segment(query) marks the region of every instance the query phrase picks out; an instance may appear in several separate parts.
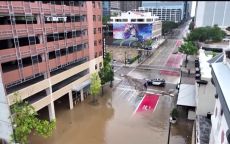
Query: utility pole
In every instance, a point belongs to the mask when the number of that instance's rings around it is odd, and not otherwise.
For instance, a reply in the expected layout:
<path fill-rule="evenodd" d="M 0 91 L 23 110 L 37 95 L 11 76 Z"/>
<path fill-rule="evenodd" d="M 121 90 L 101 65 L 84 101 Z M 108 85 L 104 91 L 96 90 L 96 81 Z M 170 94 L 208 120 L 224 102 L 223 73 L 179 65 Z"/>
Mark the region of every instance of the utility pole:
<path fill-rule="evenodd" d="M 169 144 L 170 140 L 171 127 L 171 120 L 169 118 L 169 126 L 168 139 L 167 144 Z"/>
<path fill-rule="evenodd" d="M 125 53 L 125 67 L 126 65 L 126 58 L 127 60 L 126 55 L 126 50 Z"/>

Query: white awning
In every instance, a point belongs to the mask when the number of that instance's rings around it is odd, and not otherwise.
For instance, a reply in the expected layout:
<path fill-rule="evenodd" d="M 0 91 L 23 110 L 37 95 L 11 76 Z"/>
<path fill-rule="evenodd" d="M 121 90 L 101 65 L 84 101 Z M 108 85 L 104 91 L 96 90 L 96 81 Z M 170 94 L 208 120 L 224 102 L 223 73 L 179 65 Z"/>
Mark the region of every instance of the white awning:
<path fill-rule="evenodd" d="M 79 91 L 85 87 L 86 86 L 90 84 L 91 82 L 91 80 L 87 80 L 85 81 L 79 85 L 74 85 L 72 89 L 74 91 Z"/>
<path fill-rule="evenodd" d="M 187 106 L 196 107 L 195 92 L 195 85 L 183 84 L 181 84 L 180 87 L 178 96 L 177 105 Z"/>

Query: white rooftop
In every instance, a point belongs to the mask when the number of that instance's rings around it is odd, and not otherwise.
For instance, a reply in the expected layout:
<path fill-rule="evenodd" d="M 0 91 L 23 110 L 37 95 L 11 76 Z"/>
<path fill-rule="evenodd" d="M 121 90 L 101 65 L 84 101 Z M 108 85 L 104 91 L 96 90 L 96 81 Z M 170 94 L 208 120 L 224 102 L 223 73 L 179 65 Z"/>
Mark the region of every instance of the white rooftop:
<path fill-rule="evenodd" d="M 226 63 L 225 65 L 222 61 L 222 63 L 214 63 L 212 64 L 213 70 L 218 81 L 219 85 L 220 86 L 225 99 L 226 103 L 229 109 L 230 107 L 230 83 L 229 85 L 230 79 L 230 69 Z"/>
<path fill-rule="evenodd" d="M 188 106 L 196 107 L 195 94 L 195 85 L 185 84 L 181 84 L 180 87 L 178 96 L 177 105 Z"/>
<path fill-rule="evenodd" d="M 146 23 L 151 23 L 158 20 L 160 18 L 157 16 L 151 14 L 153 13 L 149 12 L 142 12 L 130 11 L 126 11 L 128 12 L 123 12 L 119 15 L 117 16 L 113 16 L 109 18 L 112 20 L 119 19 L 123 20 L 126 19 L 129 21 L 112 21 L 109 23 L 113 23 L 128 22 L 132 22 L 131 19 L 151 19 L 151 21 L 142 21 Z"/>
<path fill-rule="evenodd" d="M 210 67 L 208 62 L 212 57 L 212 55 L 210 55 L 206 56 L 205 51 L 202 49 L 200 49 L 199 52 L 199 59 L 200 65 L 201 77 L 204 78 L 209 78 L 213 77 L 211 75 L 211 67 Z"/>

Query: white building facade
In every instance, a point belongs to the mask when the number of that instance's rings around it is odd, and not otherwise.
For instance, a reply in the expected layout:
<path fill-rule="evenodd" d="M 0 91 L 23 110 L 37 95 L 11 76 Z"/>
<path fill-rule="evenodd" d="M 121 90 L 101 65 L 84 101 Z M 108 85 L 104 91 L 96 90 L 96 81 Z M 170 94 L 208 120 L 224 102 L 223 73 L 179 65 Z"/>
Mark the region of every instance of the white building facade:
<path fill-rule="evenodd" d="M 209 113 L 213 114 L 215 103 L 215 99 L 213 95 L 215 94 L 215 88 L 211 82 L 211 69 L 208 62 L 212 57 L 211 55 L 207 56 L 205 54 L 203 49 L 200 49 L 199 52 L 200 71 L 201 76 L 201 80 L 203 80 L 207 81 L 207 84 L 201 84 L 195 83 L 196 87 L 196 105 L 197 103 L 196 111 L 196 115 L 200 115 L 205 116 Z"/>
<path fill-rule="evenodd" d="M 220 27 L 223 28 L 230 26 L 230 18 L 229 14 L 230 10 L 230 2 L 228 1 L 197 1 L 196 13 L 195 18 L 195 27 L 213 26 L 216 24 Z"/>
<path fill-rule="evenodd" d="M 152 24 L 152 38 L 156 38 L 161 36 L 162 34 L 162 23 L 157 16 L 153 16 L 152 17 L 151 12 L 141 12 L 129 11 L 127 12 L 123 12 L 119 15 L 115 17 L 110 17 L 110 24 Z"/>
<path fill-rule="evenodd" d="M 212 74 L 213 84 L 215 85 L 216 89 L 216 96 L 215 94 L 216 101 L 214 113 L 211 118 L 212 126 L 209 144 L 229 144 L 230 142 L 230 93 L 230 89 L 229 85 L 230 77 L 230 51 L 224 52 L 226 53 L 224 62 L 212 64 Z"/>

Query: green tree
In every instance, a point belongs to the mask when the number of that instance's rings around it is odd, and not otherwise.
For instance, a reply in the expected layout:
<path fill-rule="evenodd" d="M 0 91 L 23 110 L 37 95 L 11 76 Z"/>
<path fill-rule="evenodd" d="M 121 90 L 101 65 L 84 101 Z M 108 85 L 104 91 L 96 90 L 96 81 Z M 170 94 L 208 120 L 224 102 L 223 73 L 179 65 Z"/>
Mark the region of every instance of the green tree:
<path fill-rule="evenodd" d="M 190 31 L 194 29 L 195 23 L 192 21 L 189 25 L 189 29 Z"/>
<path fill-rule="evenodd" d="M 169 32 L 173 32 L 171 31 L 179 26 L 179 24 L 171 21 L 170 21 L 163 21 L 162 24 L 162 31 L 163 35 Z"/>
<path fill-rule="evenodd" d="M 102 20 L 103 25 L 106 25 L 109 20 L 110 20 L 110 16 L 104 16 L 103 15 Z"/>
<path fill-rule="evenodd" d="M 28 137 L 30 134 L 30 133 L 34 131 L 37 134 L 46 138 L 52 135 L 52 132 L 56 125 L 55 119 L 50 122 L 46 120 L 41 120 L 36 117 L 37 115 L 37 113 L 32 105 L 28 104 L 28 102 L 19 101 L 17 100 L 15 104 L 12 106 L 11 110 L 13 114 L 12 117 L 12 123 L 15 127 L 14 130 L 14 134 L 11 135 L 12 141 L 13 141 L 17 142 L 15 143 L 28 144 Z"/>
<path fill-rule="evenodd" d="M 220 41 L 224 38 L 225 34 L 225 32 L 220 29 L 216 24 L 214 27 L 210 27 L 210 26 L 195 28 L 195 29 L 191 31 L 187 38 L 188 41 L 201 42 L 211 41 L 216 42 Z"/>
<path fill-rule="evenodd" d="M 97 72 L 96 72 L 92 74 L 90 79 L 91 79 L 90 89 L 90 93 L 93 97 L 93 101 L 92 102 L 93 104 L 97 104 L 97 95 L 99 94 L 101 87 L 101 80 Z"/>
<path fill-rule="evenodd" d="M 185 67 L 187 67 L 187 61 L 188 63 L 187 57 L 188 55 L 192 55 L 196 54 L 198 50 L 197 47 L 195 47 L 193 43 L 190 41 L 185 42 L 182 46 L 181 44 L 181 47 L 179 47 L 179 52 L 186 54 L 186 62 L 185 60 L 186 64 L 185 62 Z"/>
<path fill-rule="evenodd" d="M 152 39 L 149 39 L 143 42 L 144 47 L 150 47 L 152 45 L 153 41 Z"/>
<path fill-rule="evenodd" d="M 114 79 L 114 72 L 111 64 L 112 58 L 111 54 L 107 52 L 105 55 L 105 57 L 103 61 L 103 67 L 101 70 L 100 68 L 99 75 L 101 79 L 102 91 L 102 95 L 103 93 L 103 85 L 108 82 L 110 82 L 110 87 L 112 87 L 112 83 Z"/>

